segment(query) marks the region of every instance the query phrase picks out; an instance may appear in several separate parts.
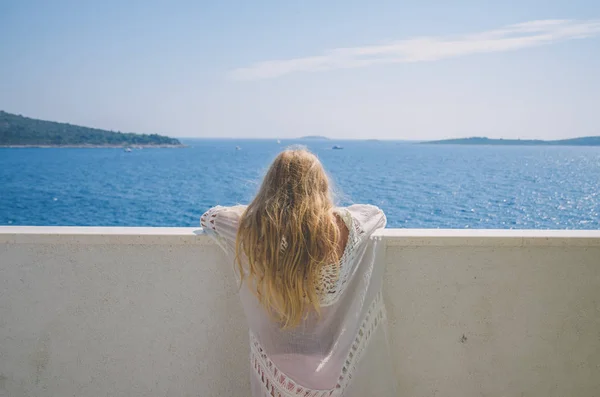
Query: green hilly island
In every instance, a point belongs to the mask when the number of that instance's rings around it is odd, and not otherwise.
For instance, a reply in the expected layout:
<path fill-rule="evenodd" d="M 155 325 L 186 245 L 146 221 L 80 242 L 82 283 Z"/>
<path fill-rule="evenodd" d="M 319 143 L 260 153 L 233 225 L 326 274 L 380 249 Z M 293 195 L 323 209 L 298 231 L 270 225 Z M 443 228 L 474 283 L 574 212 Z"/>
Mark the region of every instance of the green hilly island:
<path fill-rule="evenodd" d="M 124 147 L 131 146 L 154 147 L 180 147 L 184 145 L 177 139 L 155 134 L 147 134 L 125 133 L 92 128 L 57 122 L 40 120 L 0 111 L 0 147 Z"/>

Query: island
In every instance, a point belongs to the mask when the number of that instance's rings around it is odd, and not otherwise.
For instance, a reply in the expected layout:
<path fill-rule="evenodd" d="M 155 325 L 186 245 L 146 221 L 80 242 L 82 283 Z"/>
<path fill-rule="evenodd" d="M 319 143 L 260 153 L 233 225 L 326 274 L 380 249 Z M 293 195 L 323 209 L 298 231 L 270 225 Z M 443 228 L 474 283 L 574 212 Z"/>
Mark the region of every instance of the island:
<path fill-rule="evenodd" d="M 527 146 L 541 145 L 550 146 L 600 146 L 600 136 L 592 136 L 588 137 L 583 137 L 559 140 L 532 140 L 510 139 L 492 139 L 484 137 L 476 137 L 455 139 L 451 139 L 419 142 L 419 144 L 441 144 L 464 145 L 496 145 Z"/>
<path fill-rule="evenodd" d="M 6 112 L 0 110 L 0 147 L 131 147 L 184 147 L 178 139 L 156 134 L 147 134 L 125 133 L 86 127 L 64 123 L 34 119 Z"/>
<path fill-rule="evenodd" d="M 301 140 L 331 140 L 327 137 L 323 136 L 312 135 L 310 136 L 304 136 L 297 139 Z"/>

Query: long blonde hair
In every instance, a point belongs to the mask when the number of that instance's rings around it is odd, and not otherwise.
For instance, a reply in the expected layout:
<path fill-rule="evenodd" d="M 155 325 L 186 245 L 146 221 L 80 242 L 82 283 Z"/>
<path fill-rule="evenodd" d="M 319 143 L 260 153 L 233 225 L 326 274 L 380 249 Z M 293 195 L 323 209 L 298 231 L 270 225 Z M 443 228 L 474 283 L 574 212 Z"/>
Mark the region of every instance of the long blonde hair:
<path fill-rule="evenodd" d="M 243 283 L 245 271 L 242 262 L 247 261 L 246 275 L 250 286 L 262 305 L 283 328 L 293 328 L 301 322 L 311 308 L 319 313 L 319 298 L 316 287 L 321 266 L 339 261 L 338 245 L 340 240 L 328 178 L 320 162 L 315 155 L 304 149 L 282 151 L 270 166 L 256 197 L 247 208 L 241 218 L 236 241 L 236 261 Z"/>

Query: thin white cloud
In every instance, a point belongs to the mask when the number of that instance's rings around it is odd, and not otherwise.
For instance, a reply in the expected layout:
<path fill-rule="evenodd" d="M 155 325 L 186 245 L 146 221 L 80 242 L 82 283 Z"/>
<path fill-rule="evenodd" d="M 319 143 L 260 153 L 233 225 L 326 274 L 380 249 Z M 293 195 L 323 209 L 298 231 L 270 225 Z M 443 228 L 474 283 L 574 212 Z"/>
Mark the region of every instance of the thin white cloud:
<path fill-rule="evenodd" d="M 415 37 L 386 44 L 359 47 L 339 48 L 327 51 L 320 55 L 298 58 L 266 61 L 231 71 L 229 75 L 233 80 L 253 80 L 273 78 L 297 72 L 314 72 L 341 69 L 366 67 L 370 65 L 433 61 L 473 54 L 509 51 L 538 46 L 568 40 L 592 37 L 600 34 L 600 20 L 538 20 L 508 26 L 500 29 L 453 37 Z"/>

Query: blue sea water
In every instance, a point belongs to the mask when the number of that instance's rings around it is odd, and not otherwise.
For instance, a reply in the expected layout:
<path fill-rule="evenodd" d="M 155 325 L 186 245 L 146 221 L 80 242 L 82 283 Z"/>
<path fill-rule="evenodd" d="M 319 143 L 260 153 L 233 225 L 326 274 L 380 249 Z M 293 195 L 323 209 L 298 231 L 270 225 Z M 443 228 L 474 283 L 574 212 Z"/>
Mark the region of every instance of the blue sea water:
<path fill-rule="evenodd" d="M 376 141 L 302 141 L 319 156 L 335 182 L 339 205 L 357 202 L 379 205 L 387 213 L 389 227 L 410 228 L 600 229 L 600 147 L 534 147 L 421 145 L 402 142 Z M 269 163 L 282 148 L 298 142 L 284 141 L 280 144 L 273 140 L 186 140 L 187 149 L 142 149 L 127 153 L 120 149 L 76 149 L 54 148 L 0 149 L 0 225 L 88 225 L 111 226 L 198 226 L 200 215 L 211 206 L 246 203 L 252 198 Z M 343 146 L 345 150 L 331 150 L 334 144 Z"/>

